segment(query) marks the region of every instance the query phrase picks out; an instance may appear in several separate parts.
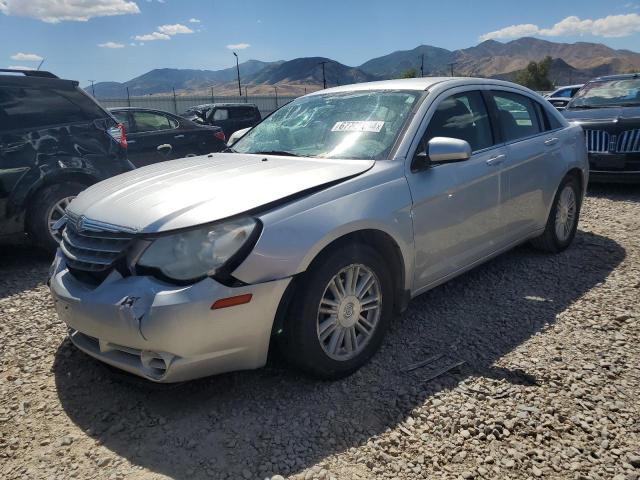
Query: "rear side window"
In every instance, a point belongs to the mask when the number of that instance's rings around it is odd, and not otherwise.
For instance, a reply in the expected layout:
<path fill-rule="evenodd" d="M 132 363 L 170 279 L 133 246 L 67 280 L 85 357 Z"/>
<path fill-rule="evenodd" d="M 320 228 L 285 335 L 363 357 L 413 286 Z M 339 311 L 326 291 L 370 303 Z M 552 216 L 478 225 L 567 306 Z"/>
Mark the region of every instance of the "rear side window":
<path fill-rule="evenodd" d="M 179 123 L 165 115 L 153 112 L 133 111 L 132 113 L 137 132 L 144 132 L 164 130 L 172 129 L 178 126 Z"/>
<path fill-rule="evenodd" d="M 229 117 L 229 111 L 226 109 L 216 109 L 213 115 L 213 120 L 216 121 L 227 120 Z"/>
<path fill-rule="evenodd" d="M 546 111 L 546 109 L 538 102 L 534 102 L 538 116 L 542 125 L 544 130 L 546 131 L 558 129 L 564 126 L 558 121 L 556 117 Z"/>
<path fill-rule="evenodd" d="M 553 97 L 560 98 L 571 98 L 572 96 L 572 90 L 570 89 L 561 89 L 563 90 L 559 90 L 555 95 L 554 93 Z"/>
<path fill-rule="evenodd" d="M 465 140 L 470 144 L 472 151 L 476 151 L 491 147 L 494 143 L 491 126 L 487 110 L 481 95 L 477 90 L 454 95 L 443 100 L 438 106 L 428 126 L 422 141 L 422 147 L 426 149 L 428 141 L 435 137 L 447 137 Z"/>
<path fill-rule="evenodd" d="M 92 100 L 79 90 L 69 89 L 43 88 L 13 87 L 2 87 L 0 91 L 0 130 L 35 128 L 63 124 L 86 122 L 106 118 L 107 114 Z"/>
<path fill-rule="evenodd" d="M 533 100 L 525 96 L 509 92 L 497 91 L 493 91 L 492 95 L 498 114 L 500 124 L 503 135 L 505 141 L 511 141 L 527 137 L 540 133 L 544 130 L 540 124 Z"/>

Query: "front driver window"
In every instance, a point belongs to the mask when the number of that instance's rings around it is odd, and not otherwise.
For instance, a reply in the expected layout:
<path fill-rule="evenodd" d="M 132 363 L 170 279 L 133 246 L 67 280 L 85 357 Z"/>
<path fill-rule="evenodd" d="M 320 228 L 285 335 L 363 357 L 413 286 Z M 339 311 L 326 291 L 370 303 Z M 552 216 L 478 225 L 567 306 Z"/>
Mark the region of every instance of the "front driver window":
<path fill-rule="evenodd" d="M 473 152 L 490 147 L 494 144 L 491 126 L 487 110 L 480 92 L 472 91 L 454 95 L 443 100 L 438 106 L 436 111 L 430 121 L 422 141 L 421 147 L 425 150 L 429 141 L 435 137 L 448 137 L 468 141 Z"/>

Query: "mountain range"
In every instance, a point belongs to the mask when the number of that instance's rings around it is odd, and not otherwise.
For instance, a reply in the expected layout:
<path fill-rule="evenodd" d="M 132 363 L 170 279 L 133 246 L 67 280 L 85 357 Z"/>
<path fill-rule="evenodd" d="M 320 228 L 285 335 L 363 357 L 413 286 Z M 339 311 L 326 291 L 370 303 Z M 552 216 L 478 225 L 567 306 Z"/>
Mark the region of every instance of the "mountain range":
<path fill-rule="evenodd" d="M 400 77 L 407 70 L 415 68 L 419 75 L 422 64 L 425 75 L 449 75 L 453 68 L 454 75 L 512 79 L 531 61 L 538 61 L 549 55 L 553 59 L 550 76 L 556 84 L 581 83 L 595 76 L 640 70 L 640 54 L 629 50 L 617 50 L 598 43 L 577 42 L 571 44 L 554 42 L 527 37 L 504 43 L 493 40 L 487 40 L 473 47 L 453 51 L 428 45 L 421 45 L 411 50 L 398 51 L 369 60 L 356 67 L 348 66 L 334 60 L 322 57 L 305 57 L 286 61 L 266 62 L 250 60 L 240 64 L 240 74 L 243 85 L 248 85 L 254 91 L 275 85 L 291 92 L 293 87 L 316 89 L 323 83 L 322 63 L 324 63 L 326 81 L 328 86 Z M 228 91 L 232 94 L 237 91 L 236 67 L 221 70 L 155 69 L 124 83 L 112 82 L 99 82 L 94 85 L 95 95 L 99 98 L 126 97 L 127 86 L 131 96 L 171 93 L 173 88 L 179 94 L 208 92 L 212 87 L 218 95 Z"/>

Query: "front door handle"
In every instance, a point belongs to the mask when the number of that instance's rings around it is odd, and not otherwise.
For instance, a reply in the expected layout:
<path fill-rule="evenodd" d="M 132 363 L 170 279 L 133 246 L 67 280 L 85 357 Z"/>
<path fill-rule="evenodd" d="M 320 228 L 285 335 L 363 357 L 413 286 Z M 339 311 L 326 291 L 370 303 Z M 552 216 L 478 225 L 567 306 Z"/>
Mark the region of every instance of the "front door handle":
<path fill-rule="evenodd" d="M 183 134 L 178 134 L 180 135 L 175 135 L 174 138 L 176 139 L 180 139 L 185 137 L 185 135 Z"/>
<path fill-rule="evenodd" d="M 167 154 L 170 153 L 172 149 L 172 145 L 168 144 L 162 144 L 157 147 L 157 151 Z"/>
<path fill-rule="evenodd" d="M 504 154 L 499 154 L 486 160 L 486 164 L 490 166 L 498 165 L 504 161 L 506 157 Z"/>
<path fill-rule="evenodd" d="M 136 140 L 127 139 L 127 144 L 135 144 L 136 142 Z"/>
<path fill-rule="evenodd" d="M 545 140 L 544 143 L 547 146 L 551 146 L 556 144 L 559 140 L 557 137 L 553 137 Z"/>

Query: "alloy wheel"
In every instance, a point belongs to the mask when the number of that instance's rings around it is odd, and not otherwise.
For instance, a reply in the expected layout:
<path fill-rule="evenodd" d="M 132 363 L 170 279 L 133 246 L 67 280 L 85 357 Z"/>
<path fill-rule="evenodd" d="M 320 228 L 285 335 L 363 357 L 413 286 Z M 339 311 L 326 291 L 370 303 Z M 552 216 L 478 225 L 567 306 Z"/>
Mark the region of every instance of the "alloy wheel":
<path fill-rule="evenodd" d="M 330 358 L 340 361 L 347 361 L 361 353 L 371 338 L 378 324 L 382 309 L 382 298 L 380 281 L 372 270 L 361 264 L 352 264 L 339 271 L 329 282 L 325 289 L 319 305 L 317 319 L 317 331 L 318 339 L 323 350 Z"/>
<path fill-rule="evenodd" d="M 575 192 L 571 185 L 565 185 L 559 197 L 556 211 L 555 224 L 555 232 L 558 239 L 562 242 L 566 241 L 571 234 L 577 217 L 577 205 Z"/>

